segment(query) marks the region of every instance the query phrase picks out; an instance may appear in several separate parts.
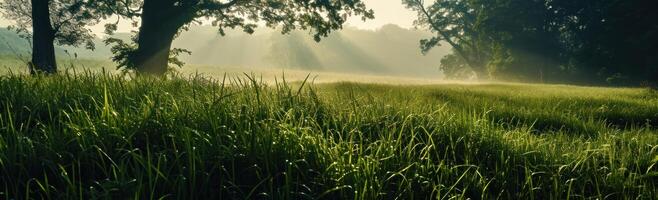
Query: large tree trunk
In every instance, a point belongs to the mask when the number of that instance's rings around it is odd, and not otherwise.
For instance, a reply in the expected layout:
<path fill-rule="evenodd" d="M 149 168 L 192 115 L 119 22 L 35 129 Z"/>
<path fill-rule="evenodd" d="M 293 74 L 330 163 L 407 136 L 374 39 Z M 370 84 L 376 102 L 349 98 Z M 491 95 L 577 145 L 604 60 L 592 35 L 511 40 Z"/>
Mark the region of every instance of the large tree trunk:
<path fill-rule="evenodd" d="M 145 0 L 143 11 L 141 18 L 141 26 L 139 32 L 137 44 L 138 48 L 133 62 L 137 67 L 138 72 L 144 74 L 157 75 L 161 75 L 165 74 L 168 68 L 168 62 L 173 40 L 178 31 L 183 25 L 191 20 L 187 18 L 181 18 L 189 16 L 181 7 L 169 2 L 160 2 L 160 0 Z"/>
<path fill-rule="evenodd" d="M 54 31 L 51 24 L 49 6 L 49 0 L 31 0 L 32 7 L 33 37 L 32 60 L 30 71 L 32 74 L 41 73 L 52 74 L 57 72 L 57 67 L 55 55 L 54 40 Z"/>
<path fill-rule="evenodd" d="M 173 40 L 176 33 L 175 30 L 172 34 L 171 30 L 162 30 L 156 26 L 148 26 L 142 25 L 139 32 L 138 47 L 135 58 L 135 63 L 138 68 L 137 69 L 139 73 L 154 75 L 161 75 L 165 74 L 168 68 L 168 60 L 170 56 L 170 51 Z"/>

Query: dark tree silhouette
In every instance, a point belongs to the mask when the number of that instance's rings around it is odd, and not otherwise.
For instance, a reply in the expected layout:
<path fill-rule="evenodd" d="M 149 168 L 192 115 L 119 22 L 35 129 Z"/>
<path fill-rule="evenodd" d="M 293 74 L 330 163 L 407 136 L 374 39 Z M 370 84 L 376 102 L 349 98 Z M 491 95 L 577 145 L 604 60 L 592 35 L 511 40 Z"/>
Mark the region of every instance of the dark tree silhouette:
<path fill-rule="evenodd" d="M 31 74 L 40 73 L 52 74 L 57 72 L 57 66 L 55 52 L 55 44 L 77 46 L 84 45 L 91 50 L 95 47 L 92 41 L 94 37 L 91 31 L 86 27 L 98 23 L 99 17 L 94 15 L 94 6 L 93 2 L 86 0 L 6 0 L 0 3 L 0 8 L 4 16 L 8 19 L 14 20 L 15 26 L 10 27 L 26 38 L 32 38 L 32 60 L 29 66 Z"/>
<path fill-rule="evenodd" d="M 403 4 L 418 13 L 417 25 L 427 28 L 436 33 L 435 37 L 422 41 L 421 50 L 426 51 L 445 42 L 453 47 L 454 54 L 461 58 L 445 57 L 441 68 L 450 70 L 467 67 L 477 73 L 479 77 L 491 76 L 497 79 L 537 82 L 565 82 L 591 84 L 634 85 L 658 86 L 658 19 L 658 12 L 654 11 L 658 4 L 652 0 L 608 1 L 538 0 L 431 0 L 427 3 L 423 0 L 402 0 Z"/>

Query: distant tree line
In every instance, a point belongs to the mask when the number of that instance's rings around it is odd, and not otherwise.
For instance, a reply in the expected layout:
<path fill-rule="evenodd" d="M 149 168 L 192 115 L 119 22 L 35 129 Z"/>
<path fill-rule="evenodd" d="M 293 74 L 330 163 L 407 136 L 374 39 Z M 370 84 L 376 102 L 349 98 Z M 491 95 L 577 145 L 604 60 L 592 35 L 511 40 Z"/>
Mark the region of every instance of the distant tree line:
<path fill-rule="evenodd" d="M 658 2 L 654 0 L 612 0 L 606 1 L 594 0 L 590 1 L 560 0 L 434 0 L 428 3 L 421 0 L 403 0 L 403 4 L 418 13 L 416 25 L 433 31 L 437 36 L 421 41 L 421 49 L 425 52 L 438 45 L 450 45 L 455 53 L 442 58 L 441 67 L 445 74 L 454 78 L 462 78 L 474 75 L 480 79 L 495 79 L 538 82 L 562 82 L 587 84 L 640 85 L 656 86 L 658 80 Z"/>

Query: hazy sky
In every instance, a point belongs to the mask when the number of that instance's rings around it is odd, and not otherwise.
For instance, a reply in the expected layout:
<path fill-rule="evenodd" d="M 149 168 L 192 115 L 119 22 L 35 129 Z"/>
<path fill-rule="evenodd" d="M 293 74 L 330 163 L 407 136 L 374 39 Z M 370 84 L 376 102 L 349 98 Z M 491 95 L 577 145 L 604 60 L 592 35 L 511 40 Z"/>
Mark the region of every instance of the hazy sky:
<path fill-rule="evenodd" d="M 407 10 L 401 3 L 401 0 L 364 0 L 368 7 L 375 11 L 375 19 L 364 22 L 358 17 L 353 18 L 348 21 L 348 26 L 354 26 L 363 29 L 376 29 L 384 25 L 389 24 L 396 24 L 402 27 L 411 28 L 414 19 L 416 15 L 411 11 Z M 4 27 L 10 24 L 8 20 L 0 18 L 0 26 Z M 95 31 L 102 32 L 102 26 L 100 25 L 94 28 Z M 124 25 L 125 29 L 131 26 Z M 125 32 L 129 30 L 119 30 Z"/>
<path fill-rule="evenodd" d="M 402 5 L 401 0 L 364 0 L 368 7 L 375 11 L 375 19 L 364 22 L 357 18 L 350 20 L 348 24 L 364 29 L 375 29 L 387 24 L 396 24 L 402 27 L 409 28 L 413 27 L 413 22 L 416 16 L 415 13 L 407 9 Z"/>

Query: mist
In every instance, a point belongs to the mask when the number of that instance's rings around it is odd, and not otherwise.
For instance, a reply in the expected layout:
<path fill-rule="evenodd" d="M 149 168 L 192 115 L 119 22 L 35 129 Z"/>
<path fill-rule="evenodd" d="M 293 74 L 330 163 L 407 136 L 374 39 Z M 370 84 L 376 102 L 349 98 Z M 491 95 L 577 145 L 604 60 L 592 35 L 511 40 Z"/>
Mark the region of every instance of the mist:
<path fill-rule="evenodd" d="M 192 72 L 196 69 L 202 69 L 206 72 L 213 73 L 220 73 L 228 69 L 248 71 L 277 70 L 293 70 L 314 73 L 344 73 L 368 75 L 426 78 L 436 79 L 442 77 L 439 67 L 439 62 L 442 57 L 450 53 L 449 46 L 443 46 L 430 51 L 427 55 L 423 55 L 419 49 L 419 40 L 428 37 L 430 33 L 418 30 L 403 28 L 393 24 L 389 24 L 374 30 L 367 30 L 350 27 L 335 32 L 320 42 L 315 42 L 311 34 L 304 31 L 294 31 L 288 34 L 281 35 L 279 30 L 272 30 L 264 28 L 259 29 L 251 35 L 238 30 L 229 30 L 225 36 L 221 36 L 213 26 L 193 26 L 190 31 L 183 32 L 174 42 L 174 47 L 187 49 L 193 53 L 190 55 L 184 54 L 179 58 L 187 64 L 182 69 Z M 69 47 L 57 47 L 57 54 L 60 59 L 86 59 L 108 61 L 111 56 L 110 47 L 103 44 L 102 39 L 98 38 L 96 42 L 96 49 L 92 51 L 83 48 Z M 29 50 L 29 43 L 5 28 L 0 32 L 2 43 L 9 43 L 0 49 L 0 53 L 5 55 L 20 54 L 26 55 Z M 126 40 L 130 38 L 129 33 L 118 33 L 112 36 Z"/>
<path fill-rule="evenodd" d="M 439 60 L 451 50 L 447 47 L 436 49 L 423 56 L 418 48 L 420 39 L 427 37 L 429 33 L 421 31 L 402 28 L 396 25 L 387 25 L 375 30 L 364 30 L 351 27 L 336 32 L 319 42 L 315 42 L 309 33 L 302 31 L 294 31 L 283 36 L 277 30 L 259 29 L 255 34 L 251 35 L 238 31 L 233 31 L 224 36 L 219 35 L 213 27 L 203 26 L 193 27 L 191 31 L 186 32 L 174 41 L 174 46 L 192 51 L 192 55 L 185 55 L 181 57 L 183 61 L 192 66 L 196 65 L 211 66 L 223 68 L 266 69 L 282 69 L 301 70 L 319 72 L 339 72 L 365 74 L 406 76 L 413 77 L 436 78 L 441 76 L 438 66 Z"/>

